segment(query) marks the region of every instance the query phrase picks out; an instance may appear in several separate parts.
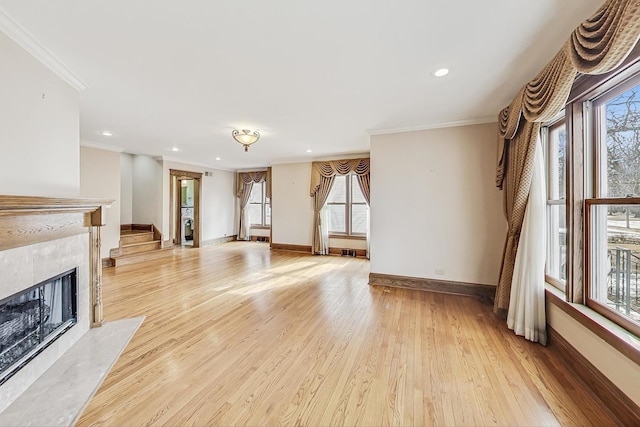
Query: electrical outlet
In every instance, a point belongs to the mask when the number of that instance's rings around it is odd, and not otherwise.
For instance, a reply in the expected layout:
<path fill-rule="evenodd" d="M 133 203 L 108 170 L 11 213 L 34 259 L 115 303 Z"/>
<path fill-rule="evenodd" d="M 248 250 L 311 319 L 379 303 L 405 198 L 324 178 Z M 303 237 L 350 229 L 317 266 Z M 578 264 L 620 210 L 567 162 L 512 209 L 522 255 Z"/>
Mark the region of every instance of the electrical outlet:
<path fill-rule="evenodd" d="M 440 268 L 436 269 L 435 270 L 435 274 L 438 275 L 443 275 L 445 274 L 445 270 Z"/>

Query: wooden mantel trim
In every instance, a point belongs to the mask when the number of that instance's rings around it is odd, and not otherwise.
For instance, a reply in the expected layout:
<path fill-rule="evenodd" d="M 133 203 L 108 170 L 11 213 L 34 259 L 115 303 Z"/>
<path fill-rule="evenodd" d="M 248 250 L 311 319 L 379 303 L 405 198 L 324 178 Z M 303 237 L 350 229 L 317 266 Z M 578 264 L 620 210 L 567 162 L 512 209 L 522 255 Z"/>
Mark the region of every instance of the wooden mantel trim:
<path fill-rule="evenodd" d="M 99 227 L 105 225 L 105 209 L 115 201 L 110 199 L 80 199 L 0 195 L 0 251 L 52 240 L 88 232 L 90 227 Z"/>
<path fill-rule="evenodd" d="M 113 199 L 68 198 L 57 198 L 33 196 L 22 196 L 0 195 L 0 214 L 11 213 L 16 213 L 27 214 L 31 212 L 36 213 L 40 213 L 44 211 L 67 211 L 71 210 L 78 211 L 91 211 L 103 206 L 106 207 L 110 206 L 114 201 Z"/>
<path fill-rule="evenodd" d="M 100 234 L 100 228 L 105 225 L 105 208 L 110 206 L 115 201 L 111 199 L 80 199 L 0 195 L 0 251 L 16 248 L 86 233 L 90 235 L 90 251 L 89 255 L 90 265 L 90 314 L 92 327 L 101 326 L 103 321 L 102 304 L 102 264 L 100 256 L 101 239 Z"/>

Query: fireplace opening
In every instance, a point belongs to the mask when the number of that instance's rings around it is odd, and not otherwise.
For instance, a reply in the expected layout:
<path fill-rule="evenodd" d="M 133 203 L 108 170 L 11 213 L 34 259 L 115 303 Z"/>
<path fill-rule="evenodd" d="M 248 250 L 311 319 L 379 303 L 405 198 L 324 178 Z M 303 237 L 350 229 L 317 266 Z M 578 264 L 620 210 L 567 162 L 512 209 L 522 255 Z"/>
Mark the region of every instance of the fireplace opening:
<path fill-rule="evenodd" d="M 0 301 L 0 386 L 53 342 L 77 323 L 77 269 L 72 269 Z"/>

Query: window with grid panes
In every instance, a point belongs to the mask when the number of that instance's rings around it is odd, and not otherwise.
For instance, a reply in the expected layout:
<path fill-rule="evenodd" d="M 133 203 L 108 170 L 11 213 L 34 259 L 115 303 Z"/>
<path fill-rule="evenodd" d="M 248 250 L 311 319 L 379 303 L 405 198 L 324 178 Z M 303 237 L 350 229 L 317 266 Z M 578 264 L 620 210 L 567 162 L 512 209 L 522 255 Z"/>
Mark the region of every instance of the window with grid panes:
<path fill-rule="evenodd" d="M 640 334 L 640 75 L 586 101 L 584 105 L 584 113 L 589 119 L 592 144 L 587 147 L 589 162 L 586 169 L 588 195 L 585 208 L 586 249 L 587 253 L 586 289 L 587 305 L 636 334 Z"/>
<path fill-rule="evenodd" d="M 266 184 L 264 181 L 259 183 L 254 183 L 252 189 L 249 201 L 250 217 L 252 226 L 270 226 L 271 220 L 271 215 L 270 200 L 266 196 Z"/>
<path fill-rule="evenodd" d="M 547 281 L 564 291 L 567 277 L 567 231 L 566 174 L 567 137 L 565 121 L 561 120 L 548 127 L 544 127 L 542 132 L 546 161 L 547 207 L 547 244 L 546 271 Z"/>
<path fill-rule="evenodd" d="M 357 175 L 353 174 L 347 175 L 339 175 L 335 177 L 334 182 L 326 203 L 326 207 L 329 220 L 329 233 L 334 235 L 365 236 L 367 231 L 367 226 L 368 206 L 359 185 Z"/>

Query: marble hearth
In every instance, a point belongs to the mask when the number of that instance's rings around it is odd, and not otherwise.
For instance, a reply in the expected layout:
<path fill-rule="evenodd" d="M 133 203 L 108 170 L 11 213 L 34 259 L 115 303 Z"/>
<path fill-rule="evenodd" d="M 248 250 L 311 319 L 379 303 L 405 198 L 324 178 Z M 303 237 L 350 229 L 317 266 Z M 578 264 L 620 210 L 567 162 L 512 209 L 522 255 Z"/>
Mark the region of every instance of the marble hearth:
<path fill-rule="evenodd" d="M 101 272 L 99 228 L 103 223 L 102 207 L 110 204 L 111 200 L 57 199 L 30 197 L 0 196 L 0 300 L 8 297 L 67 271 L 77 268 L 77 323 L 0 385 L 0 413 L 13 402 L 87 332 L 91 326 L 98 326 L 102 323 L 101 300 Z"/>

